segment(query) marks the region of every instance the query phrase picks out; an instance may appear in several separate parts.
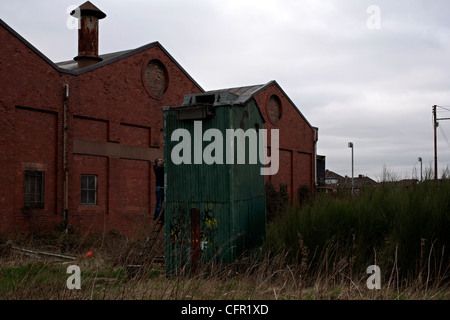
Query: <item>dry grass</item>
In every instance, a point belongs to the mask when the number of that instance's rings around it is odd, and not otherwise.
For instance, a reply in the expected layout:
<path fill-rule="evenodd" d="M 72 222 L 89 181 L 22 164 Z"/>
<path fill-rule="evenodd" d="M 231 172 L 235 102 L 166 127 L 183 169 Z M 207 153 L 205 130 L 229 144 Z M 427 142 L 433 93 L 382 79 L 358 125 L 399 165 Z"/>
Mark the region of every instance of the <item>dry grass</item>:
<path fill-rule="evenodd" d="M 100 247 L 93 250 L 94 256 L 87 258 L 78 257 L 76 261 L 58 261 L 47 259 L 39 259 L 27 257 L 8 250 L 3 250 L 0 262 L 0 299 L 33 299 L 68 300 L 73 299 L 92 300 L 147 300 L 154 299 L 201 300 L 287 300 L 374 299 L 379 300 L 412 299 L 416 300 L 429 299 L 435 300 L 450 299 L 450 287 L 443 282 L 427 286 L 423 279 L 408 283 L 400 283 L 395 277 L 396 271 L 392 271 L 392 277 L 378 290 L 369 290 L 366 285 L 367 276 L 364 269 L 361 273 L 352 275 L 348 273 L 350 261 L 344 259 L 332 265 L 312 271 L 307 259 L 299 259 L 300 263 L 290 265 L 286 264 L 288 253 L 281 253 L 273 256 L 268 254 L 262 257 L 244 257 L 227 266 L 207 265 L 195 275 L 166 277 L 164 267 L 156 264 L 147 264 L 140 276 L 133 278 L 128 277 L 126 271 L 126 263 L 133 261 L 117 254 L 123 252 L 129 243 L 125 241 L 123 247 L 112 252 L 109 247 Z M 81 269 L 81 289 L 69 290 L 66 285 L 67 278 L 71 275 L 66 273 L 67 266 L 72 264 L 78 265 Z M 305 247 L 299 255 L 308 256 Z"/>
<path fill-rule="evenodd" d="M 320 200 L 302 208 L 290 208 L 285 215 L 271 224 L 264 247 L 227 265 L 205 264 L 195 275 L 166 277 L 165 267 L 145 258 L 164 255 L 162 236 L 155 246 L 156 251 L 147 251 L 139 258 L 143 248 L 145 231 L 141 239 L 129 240 L 114 232 L 91 236 L 74 233 L 65 234 L 59 230 L 29 237 L 15 236 L 14 243 L 33 248 L 49 251 L 59 252 L 62 247 L 68 249 L 66 253 L 76 256 L 75 261 L 60 261 L 34 258 L 15 253 L 6 243 L 6 239 L 0 237 L 0 299 L 36 299 L 67 300 L 71 299 L 94 300 L 187 299 L 226 300 L 367 300 L 450 300 L 450 269 L 448 249 L 449 241 L 450 182 L 442 184 L 439 193 L 425 185 L 406 191 L 382 188 L 353 199 Z M 369 276 L 365 271 L 369 264 L 379 265 L 382 271 L 381 290 L 368 290 L 366 283 Z M 67 289 L 66 282 L 69 276 L 66 272 L 68 265 L 77 264 L 81 269 L 81 289 Z M 145 264 L 138 277 L 133 278 L 127 275 L 127 265 Z M 92 257 L 82 258 L 88 249 L 94 253 Z"/>

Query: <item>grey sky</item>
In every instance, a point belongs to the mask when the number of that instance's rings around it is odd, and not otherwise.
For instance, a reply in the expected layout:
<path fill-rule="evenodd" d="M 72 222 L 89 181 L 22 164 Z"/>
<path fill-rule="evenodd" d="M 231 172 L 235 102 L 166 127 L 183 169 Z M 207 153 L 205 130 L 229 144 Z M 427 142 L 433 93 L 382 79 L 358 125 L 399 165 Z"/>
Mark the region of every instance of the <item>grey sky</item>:
<path fill-rule="evenodd" d="M 271 80 L 277 81 L 313 126 L 319 127 L 318 153 L 327 156 L 327 168 L 343 175 L 351 175 L 351 152 L 347 145 L 350 140 L 354 143 L 355 161 L 355 174 L 363 174 L 379 179 L 384 165 L 401 178 L 411 178 L 414 169 L 421 170 L 416 158 L 423 157 L 424 169 L 433 165 L 433 132 L 431 111 L 434 104 L 450 108 L 450 21 L 448 17 L 450 2 L 443 0 L 357 0 L 128 0 L 91 0 L 108 16 L 100 22 L 100 54 L 135 48 L 158 40 L 205 90 L 266 83 Z M 61 0 L 19 0 L 0 2 L 0 18 L 52 60 L 56 62 L 71 59 L 77 54 L 77 31 L 67 27 L 67 7 L 80 5 L 85 1 Z M 450 160 L 450 121 L 440 121 L 438 133 L 439 174 L 446 168 Z M 368 29 L 367 21 L 373 14 L 366 11 L 371 4 L 380 8 L 380 29 Z M 439 108 L 438 117 L 450 117 L 450 112 Z"/>

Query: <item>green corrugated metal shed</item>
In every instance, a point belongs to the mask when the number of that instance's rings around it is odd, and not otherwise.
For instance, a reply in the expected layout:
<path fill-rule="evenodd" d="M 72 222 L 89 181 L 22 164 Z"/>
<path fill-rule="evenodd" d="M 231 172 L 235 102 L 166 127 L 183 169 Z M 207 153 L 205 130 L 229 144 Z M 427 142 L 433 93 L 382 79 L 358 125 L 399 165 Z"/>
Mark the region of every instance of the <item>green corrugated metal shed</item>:
<path fill-rule="evenodd" d="M 259 172 L 262 166 L 258 160 L 256 164 L 249 162 L 250 142 L 245 138 L 245 164 L 237 164 L 237 139 L 234 144 L 235 158 L 233 164 L 226 164 L 226 129 L 240 129 L 246 132 L 263 129 L 263 120 L 258 107 L 253 99 L 243 102 L 237 100 L 238 96 L 225 92 L 213 94 L 186 95 L 182 106 L 164 108 L 164 150 L 166 181 L 165 202 L 165 246 L 166 270 L 169 275 L 183 271 L 196 271 L 199 266 L 211 261 L 231 262 L 244 252 L 260 244 L 265 234 L 266 225 L 264 176 Z M 200 164 L 194 164 L 194 150 L 203 150 L 215 140 L 202 141 L 203 134 L 210 129 L 218 129 L 223 135 L 223 164 L 206 164 L 203 159 Z M 175 164 L 172 158 L 173 148 L 180 144 L 181 140 L 172 141 L 172 133 L 181 128 L 188 131 L 191 137 L 191 164 Z"/>

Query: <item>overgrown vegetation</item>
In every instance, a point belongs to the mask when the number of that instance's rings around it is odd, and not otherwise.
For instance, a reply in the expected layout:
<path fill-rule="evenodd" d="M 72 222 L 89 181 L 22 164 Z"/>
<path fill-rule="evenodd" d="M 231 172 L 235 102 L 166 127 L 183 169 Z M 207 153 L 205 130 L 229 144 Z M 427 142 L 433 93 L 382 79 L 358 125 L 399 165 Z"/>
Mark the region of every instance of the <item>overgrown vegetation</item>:
<path fill-rule="evenodd" d="M 375 188 L 363 190 L 359 196 L 329 197 L 325 195 L 303 202 L 301 207 L 281 199 L 283 190 L 272 189 L 275 200 L 271 209 L 278 214 L 269 227 L 263 246 L 227 265 L 205 264 L 195 275 L 166 277 L 164 266 L 147 261 L 138 277 L 127 275 L 127 266 L 135 263 L 143 244 L 142 239 L 130 240 L 114 232 L 96 235 L 82 235 L 72 232 L 68 236 L 58 229 L 42 234 L 14 238 L 15 243 L 58 252 L 63 241 L 70 243 L 70 253 L 78 257 L 75 261 L 38 260 L 12 252 L 5 236 L 0 238 L 0 299 L 450 299 L 449 279 L 450 257 L 448 250 L 450 243 L 450 181 L 443 180 L 437 190 L 431 182 L 425 182 L 408 189 L 394 187 L 390 184 L 381 184 Z M 366 272 L 367 266 L 377 264 L 382 271 L 381 290 L 369 290 L 365 284 L 369 276 Z M 81 289 L 67 289 L 66 282 L 70 275 L 65 272 L 71 263 L 81 267 Z M 82 257 L 88 249 L 95 253 L 89 257 Z"/>
<path fill-rule="evenodd" d="M 289 203 L 289 196 L 287 192 L 287 186 L 283 185 L 275 186 L 270 182 L 266 182 L 265 186 L 266 206 L 266 213 L 267 223 L 270 224 L 275 220 L 275 218 L 284 214 Z"/>
<path fill-rule="evenodd" d="M 375 264 L 381 267 L 384 282 L 400 286 L 418 282 L 424 285 L 440 285 L 448 282 L 450 259 L 449 251 L 450 243 L 450 181 L 442 180 L 437 190 L 431 182 L 425 182 L 409 188 L 396 187 L 391 184 L 383 183 L 376 187 L 365 189 L 359 196 L 334 198 L 323 195 L 301 208 L 297 206 L 289 207 L 285 215 L 271 226 L 267 234 L 265 249 L 274 253 L 287 252 L 287 260 L 291 263 L 306 263 L 311 272 L 328 274 L 330 270 L 342 269 L 344 275 L 352 279 L 352 275 L 363 273 L 368 266 Z"/>

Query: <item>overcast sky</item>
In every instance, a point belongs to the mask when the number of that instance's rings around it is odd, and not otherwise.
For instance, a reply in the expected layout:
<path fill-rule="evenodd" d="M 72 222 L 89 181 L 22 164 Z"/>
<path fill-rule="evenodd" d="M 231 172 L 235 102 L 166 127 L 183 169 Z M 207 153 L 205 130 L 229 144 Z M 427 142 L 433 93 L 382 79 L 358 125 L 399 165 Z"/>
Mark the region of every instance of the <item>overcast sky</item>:
<path fill-rule="evenodd" d="M 94 4 L 108 15 L 100 23 L 100 54 L 136 48 L 158 40 L 195 80 L 206 90 L 267 83 L 275 79 L 312 125 L 319 128 L 318 153 L 326 156 L 327 168 L 342 175 L 351 175 L 351 150 L 347 145 L 351 140 L 354 144 L 355 175 L 363 174 L 380 180 L 384 165 L 399 178 L 411 178 L 415 172 L 420 178 L 420 164 L 417 157 L 422 157 L 424 170 L 433 167 L 434 156 L 432 114 L 432 105 L 438 105 L 449 109 L 438 108 L 438 117 L 450 117 L 450 0 L 319 0 L 91 0 Z M 71 29 L 68 11 L 85 1 L 61 0 L 17 0 L 0 2 L 0 18 L 54 62 L 69 60 L 77 55 L 77 29 Z M 439 176 L 450 162 L 450 120 L 440 122 L 438 133 Z"/>

